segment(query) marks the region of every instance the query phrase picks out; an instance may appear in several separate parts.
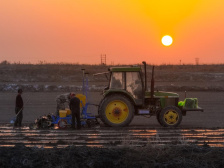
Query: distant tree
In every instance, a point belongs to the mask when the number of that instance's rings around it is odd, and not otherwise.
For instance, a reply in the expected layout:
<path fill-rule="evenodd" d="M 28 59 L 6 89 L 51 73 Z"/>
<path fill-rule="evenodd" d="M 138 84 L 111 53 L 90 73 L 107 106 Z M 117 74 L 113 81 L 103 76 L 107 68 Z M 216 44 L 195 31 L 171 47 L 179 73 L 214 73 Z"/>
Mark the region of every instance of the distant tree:
<path fill-rule="evenodd" d="M 41 65 L 46 64 L 47 64 L 46 61 L 43 61 L 39 60 L 37 64 Z"/>
<path fill-rule="evenodd" d="M 11 63 L 6 60 L 3 61 L 0 63 L 2 65 L 9 65 Z"/>

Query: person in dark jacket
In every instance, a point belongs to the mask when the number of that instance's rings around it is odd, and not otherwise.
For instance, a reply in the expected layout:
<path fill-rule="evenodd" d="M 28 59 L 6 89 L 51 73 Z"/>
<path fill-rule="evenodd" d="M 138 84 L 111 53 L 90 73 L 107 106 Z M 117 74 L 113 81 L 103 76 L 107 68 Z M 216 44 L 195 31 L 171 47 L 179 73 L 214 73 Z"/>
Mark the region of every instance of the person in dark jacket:
<path fill-rule="evenodd" d="M 23 101 L 22 96 L 21 96 L 23 92 L 22 89 L 18 89 L 18 93 L 16 97 L 15 110 L 16 116 L 17 114 L 16 120 L 14 124 L 14 126 L 18 126 L 21 127 L 23 116 Z"/>
<path fill-rule="evenodd" d="M 76 124 L 77 122 L 77 129 L 81 129 L 80 113 L 80 102 L 79 98 L 75 97 L 75 94 L 73 93 L 71 93 L 70 96 L 71 97 L 69 105 L 70 109 L 72 113 L 72 128 L 75 129 L 75 124 L 76 126 L 75 122 Z"/>

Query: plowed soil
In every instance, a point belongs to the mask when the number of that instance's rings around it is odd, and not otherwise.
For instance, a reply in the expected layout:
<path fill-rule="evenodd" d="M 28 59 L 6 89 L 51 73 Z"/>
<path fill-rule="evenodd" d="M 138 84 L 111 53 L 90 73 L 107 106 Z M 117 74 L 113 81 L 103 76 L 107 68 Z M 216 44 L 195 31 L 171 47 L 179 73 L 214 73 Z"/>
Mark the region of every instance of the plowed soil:
<path fill-rule="evenodd" d="M 42 147 L 26 147 L 22 142 L 12 147 L 0 147 L 0 167 L 94 167 L 98 168 L 103 167 L 175 167 L 201 167 L 205 168 L 216 167 L 224 167 L 224 147 L 209 147 L 206 142 L 201 146 L 189 144 L 184 145 L 177 143 L 161 145 L 155 144 L 150 144 L 138 147 L 130 145 L 120 147 L 116 146 L 104 147 L 98 147 L 76 146 L 71 144 L 64 148 L 56 147 L 49 149 Z M 9 124 L 11 119 L 15 116 L 14 111 L 16 91 L 20 86 L 24 91 L 23 98 L 25 103 L 23 125 L 34 123 L 34 120 L 40 116 L 56 112 L 56 104 L 55 99 L 58 94 L 73 91 L 77 93 L 81 93 L 82 79 L 82 73 L 80 70 L 84 65 L 41 65 L 1 64 L 0 83 L 0 123 L 4 125 Z M 178 92 L 182 101 L 185 97 L 185 91 L 187 91 L 187 97 L 197 97 L 199 101 L 199 106 L 203 108 L 205 112 L 189 112 L 184 116 L 181 124 L 178 128 L 183 130 L 187 129 L 193 131 L 199 128 L 208 129 L 224 128 L 224 113 L 223 109 L 224 99 L 224 65 L 202 65 L 198 66 L 190 65 L 169 66 L 164 65 L 155 67 L 155 86 L 157 90 L 172 91 Z M 91 103 L 98 104 L 102 98 L 101 90 L 108 84 L 105 78 L 99 77 L 95 79 L 90 76 L 90 91 L 88 97 Z M 161 127 L 157 122 L 155 117 L 147 118 L 140 116 L 135 116 L 129 127 L 139 127 L 156 128 L 161 129 Z M 84 66 L 90 73 L 90 74 L 107 71 L 108 67 L 104 66 Z M 90 112 L 97 115 L 97 107 L 90 107 Z M 12 139 L 2 137 L 2 141 L 11 142 Z M 152 66 L 148 66 L 149 79 L 151 74 L 150 70 Z M 30 140 L 25 138 L 26 142 Z"/>
<path fill-rule="evenodd" d="M 0 154 L 1 158 L 0 163 L 0 167 L 44 167 L 48 168 L 59 167 L 74 167 L 103 168 L 107 167 L 110 168 L 114 167 L 121 168 L 119 167 L 126 168 L 132 167 L 137 168 L 159 167 L 172 168 L 187 168 L 191 167 L 204 168 L 208 168 L 212 167 L 216 168 L 220 168 L 224 167 L 224 148 L 215 148 L 192 146 L 174 146 L 170 145 L 168 146 L 155 146 L 139 148 L 101 148 L 79 147 L 71 146 L 64 148 L 59 149 L 55 148 L 51 149 L 33 148 L 28 148 L 23 146 L 19 146 L 11 148 L 0 148 Z"/>
<path fill-rule="evenodd" d="M 183 117 L 182 124 L 178 127 L 183 128 L 211 128 L 224 127 L 224 114 L 223 110 L 224 98 L 224 92 L 187 92 L 187 97 L 197 97 L 199 102 L 199 106 L 203 108 L 205 112 L 187 112 L 187 115 Z M 55 113 L 56 109 L 56 103 L 55 99 L 57 95 L 64 92 L 24 92 L 23 96 L 25 104 L 24 107 L 24 112 L 23 123 L 34 123 L 35 119 L 43 115 Z M 14 106 L 16 93 L 7 92 L 0 94 L 0 113 L 1 117 L 0 119 L 0 123 L 9 123 L 11 119 L 15 116 L 14 110 Z M 141 116 L 135 116 L 133 120 L 130 125 L 133 126 L 143 126 L 158 127 L 160 126 L 157 121 L 155 116 L 150 117 L 152 118 L 148 118 Z M 91 103 L 98 104 L 102 98 L 101 92 L 90 92 L 88 97 Z M 91 105 L 88 110 L 93 114 L 97 114 L 97 107 Z M 180 96 L 180 100 L 184 100 L 185 94 L 184 92 L 178 92 Z"/>

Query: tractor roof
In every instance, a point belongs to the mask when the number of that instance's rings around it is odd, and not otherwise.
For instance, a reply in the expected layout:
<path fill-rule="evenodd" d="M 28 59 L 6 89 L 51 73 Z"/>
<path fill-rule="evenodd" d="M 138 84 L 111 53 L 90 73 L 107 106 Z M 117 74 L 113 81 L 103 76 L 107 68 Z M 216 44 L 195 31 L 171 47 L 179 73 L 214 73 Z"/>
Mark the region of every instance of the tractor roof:
<path fill-rule="evenodd" d="M 132 67 L 111 67 L 109 70 L 112 72 L 137 72 L 141 71 L 141 67 L 139 66 L 136 66 Z"/>

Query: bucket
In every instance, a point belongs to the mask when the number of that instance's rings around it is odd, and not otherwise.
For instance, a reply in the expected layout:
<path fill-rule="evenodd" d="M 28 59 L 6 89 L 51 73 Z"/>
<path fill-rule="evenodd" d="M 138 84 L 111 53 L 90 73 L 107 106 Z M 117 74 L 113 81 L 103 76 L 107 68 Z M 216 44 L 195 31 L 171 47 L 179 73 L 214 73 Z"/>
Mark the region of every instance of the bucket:
<path fill-rule="evenodd" d="M 66 117 L 67 113 L 67 111 L 65 110 L 59 110 L 59 116 L 62 117 Z"/>

